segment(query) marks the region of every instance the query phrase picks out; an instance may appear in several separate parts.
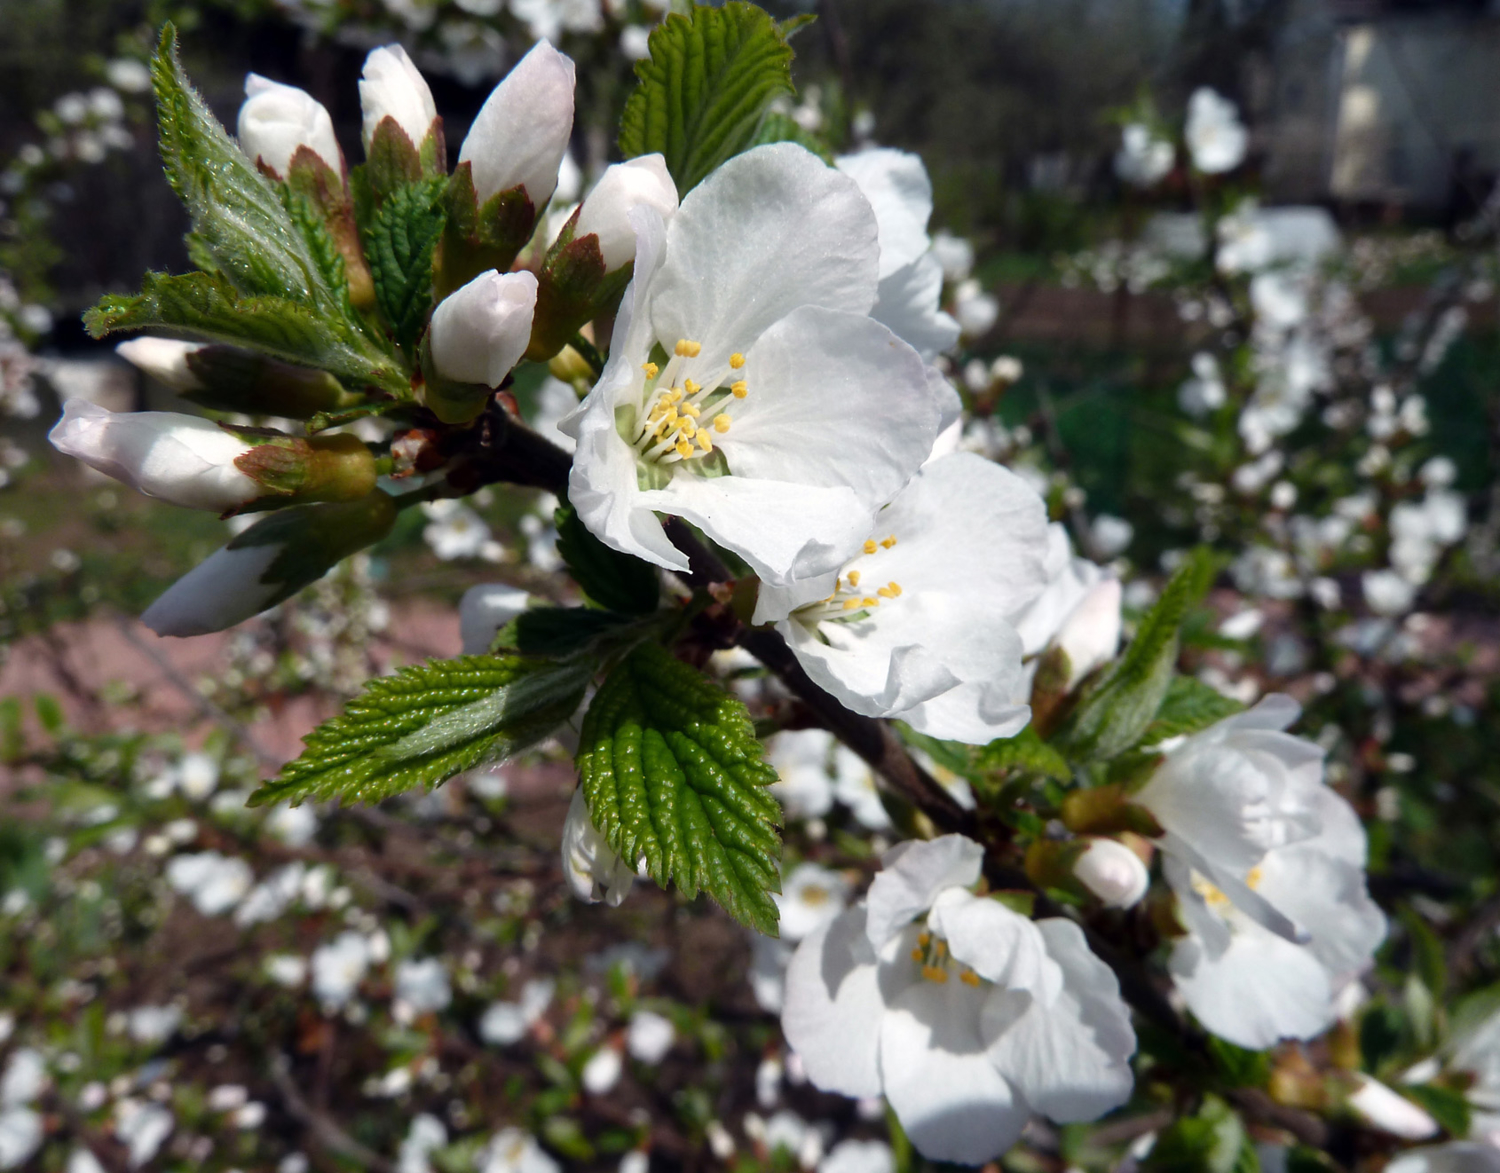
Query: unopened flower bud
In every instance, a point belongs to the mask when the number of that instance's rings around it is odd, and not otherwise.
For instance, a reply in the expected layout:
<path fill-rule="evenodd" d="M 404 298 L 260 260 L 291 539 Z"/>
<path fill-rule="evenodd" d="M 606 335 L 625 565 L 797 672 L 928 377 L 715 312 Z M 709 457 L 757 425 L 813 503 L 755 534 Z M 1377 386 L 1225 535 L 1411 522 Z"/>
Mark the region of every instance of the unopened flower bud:
<path fill-rule="evenodd" d="M 1121 633 L 1121 585 L 1117 579 L 1103 579 L 1090 589 L 1064 622 L 1057 636 L 1057 645 L 1067 654 L 1069 669 L 1067 687 L 1069 691 L 1096 669 L 1113 658 L 1118 649 Z"/>
<path fill-rule="evenodd" d="M 319 412 L 335 411 L 357 405 L 359 398 L 345 390 L 336 378 L 326 371 L 277 360 L 254 351 L 218 344 L 197 343 L 147 336 L 118 344 L 116 352 L 143 372 L 162 383 L 189 401 L 216 410 L 307 419 Z"/>
<path fill-rule="evenodd" d="M 545 40 L 538 41 L 490 94 L 474 121 L 459 153 L 459 164 L 469 163 L 477 201 L 481 207 L 496 193 L 523 187 L 535 211 L 540 213 L 552 196 L 571 133 L 574 113 L 574 63 Z"/>
<path fill-rule="evenodd" d="M 1372 1127 L 1394 1136 L 1409 1140 L 1422 1140 L 1436 1135 L 1440 1130 L 1438 1123 L 1427 1111 L 1380 1082 L 1362 1073 L 1352 1074 L 1358 1086 L 1347 1098 L 1347 1106 L 1363 1121 Z"/>
<path fill-rule="evenodd" d="M 187 637 L 223 630 L 278 604 L 326 574 L 338 561 L 386 537 L 398 513 L 392 497 L 378 490 L 357 501 L 298 506 L 270 513 L 176 582 L 145 611 L 141 622 L 161 636 Z"/>
<path fill-rule="evenodd" d="M 654 153 L 609 166 L 583 203 L 573 234 L 575 241 L 594 233 L 607 273 L 634 260 L 636 241 L 629 214 L 637 207 L 647 206 L 655 209 L 666 219 L 678 209 L 678 193 L 662 154 Z"/>
<path fill-rule="evenodd" d="M 252 451 L 252 445 L 207 419 L 170 412 L 113 413 L 82 398 L 71 398 L 65 402 L 63 416 L 49 434 L 49 440 L 60 451 L 151 496 L 191 508 L 225 511 L 243 506 L 264 493 L 263 487 L 236 466 L 236 459 Z"/>
<path fill-rule="evenodd" d="M 1128 847 L 1114 839 L 1097 838 L 1091 839 L 1073 864 L 1073 875 L 1108 907 L 1129 908 L 1139 902 L 1149 888 L 1149 874 L 1141 858 Z"/>
<path fill-rule="evenodd" d="M 240 145 L 251 161 L 258 161 L 283 179 L 289 174 L 293 157 L 304 145 L 342 180 L 343 166 L 342 157 L 328 110 L 305 91 L 250 72 L 245 81 L 246 99 L 239 109 L 237 131 Z"/>
<path fill-rule="evenodd" d="M 203 384 L 189 364 L 189 356 L 205 349 L 208 344 L 194 343 L 160 337 L 142 336 L 116 345 L 116 353 L 142 371 L 180 394 L 202 390 Z"/>
<path fill-rule="evenodd" d="M 415 147 L 420 148 L 437 117 L 436 106 L 427 83 L 401 45 L 393 44 L 373 50 L 366 59 L 359 84 L 360 99 L 363 115 L 362 137 L 367 151 L 381 122 L 388 117 L 392 118 Z"/>
<path fill-rule="evenodd" d="M 614 853 L 591 819 L 581 787 L 574 791 L 563 832 L 561 853 L 565 874 L 575 897 L 584 902 L 594 903 L 602 900 L 611 906 L 618 906 L 630 891 L 636 874 Z"/>
<path fill-rule="evenodd" d="M 530 337 L 538 283 L 532 272 L 500 273 L 488 270 L 443 300 L 433 312 L 430 331 L 430 346 L 433 366 L 440 377 L 460 383 L 497 388 L 524 353 Z"/>

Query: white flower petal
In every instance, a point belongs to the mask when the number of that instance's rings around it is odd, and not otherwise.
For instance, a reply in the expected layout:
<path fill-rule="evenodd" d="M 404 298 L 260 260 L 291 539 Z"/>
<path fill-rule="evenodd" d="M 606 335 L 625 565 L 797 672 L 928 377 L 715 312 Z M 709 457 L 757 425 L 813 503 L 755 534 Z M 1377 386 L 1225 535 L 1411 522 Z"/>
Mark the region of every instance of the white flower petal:
<path fill-rule="evenodd" d="M 836 159 L 837 168 L 854 180 L 870 204 L 877 220 L 880 252 L 879 277 L 883 280 L 927 253 L 930 243 L 926 228 L 932 212 L 932 186 L 921 158 L 914 154 L 890 148 L 873 148 Z"/>
<path fill-rule="evenodd" d="M 819 1088 L 851 1096 L 880 1095 L 882 1084 L 877 1058 L 884 1001 L 880 990 L 876 954 L 866 937 L 864 907 L 855 907 L 809 935 L 797 949 L 787 969 L 782 1027 L 789 1042 L 801 1059 L 809 1077 Z"/>
<path fill-rule="evenodd" d="M 970 886 L 978 880 L 983 860 L 983 847 L 963 835 L 951 834 L 928 841 L 908 840 L 890 849 L 882 858 L 883 869 L 873 880 L 867 896 L 868 918 L 865 931 L 873 948 L 880 948 L 919 915 L 926 912 L 945 888 Z"/>
<path fill-rule="evenodd" d="M 572 128 L 574 112 L 575 67 L 571 59 L 540 39 L 493 90 L 476 116 L 460 150 L 459 163 L 469 163 L 478 201 L 482 206 L 493 194 L 523 186 L 533 206 L 539 214 L 551 199 Z"/>
<path fill-rule="evenodd" d="M 882 279 L 877 289 L 877 299 L 870 313 L 873 318 L 887 326 L 929 361 L 952 348 L 958 341 L 961 330 L 959 323 L 941 308 L 943 269 L 935 254 L 928 252 Z"/>

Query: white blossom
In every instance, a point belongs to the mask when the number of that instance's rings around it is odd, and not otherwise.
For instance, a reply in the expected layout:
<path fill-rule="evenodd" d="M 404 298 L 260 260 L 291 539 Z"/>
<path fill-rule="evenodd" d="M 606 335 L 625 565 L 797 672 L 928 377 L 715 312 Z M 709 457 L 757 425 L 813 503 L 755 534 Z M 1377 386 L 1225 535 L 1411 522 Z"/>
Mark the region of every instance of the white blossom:
<path fill-rule="evenodd" d="M 351 930 L 342 933 L 332 941 L 318 947 L 311 956 L 312 992 L 326 1008 L 337 1009 L 345 1005 L 354 996 L 372 960 L 370 941 L 361 933 Z"/>
<path fill-rule="evenodd" d="M 251 502 L 266 493 L 262 485 L 235 466 L 236 459 L 252 451 L 253 446 L 212 421 L 199 417 L 167 412 L 112 412 L 79 397 L 66 400 L 62 417 L 49 433 L 49 440 L 60 451 L 144 493 L 185 507 L 224 512 Z"/>
<path fill-rule="evenodd" d="M 28 1107 L 0 1107 L 0 1169 L 13 1169 L 25 1164 L 40 1147 L 44 1133 L 43 1119 L 37 1111 Z"/>
<path fill-rule="evenodd" d="M 0 1077 L 0 1107 L 11 1108 L 31 1103 L 41 1095 L 49 1083 L 45 1058 L 42 1052 L 32 1047 L 20 1047 L 12 1052 Z"/>
<path fill-rule="evenodd" d="M 678 192 L 661 154 L 653 153 L 609 166 L 582 203 L 574 231 L 574 240 L 592 234 L 596 236 L 606 272 L 612 272 L 635 259 L 636 238 L 631 216 L 638 207 L 653 208 L 664 222 L 669 221 L 679 206 Z"/>
<path fill-rule="evenodd" d="M 799 941 L 843 912 L 848 902 L 849 883 L 841 874 L 809 862 L 803 862 L 791 870 L 784 879 L 782 892 L 773 896 L 779 911 L 778 929 L 782 938 L 789 941 Z"/>
<path fill-rule="evenodd" d="M 1232 170 L 1240 165 L 1245 156 L 1248 143 L 1248 132 L 1241 121 L 1235 104 L 1207 87 L 1196 89 L 1189 99 L 1185 139 L 1195 167 L 1206 174 L 1218 174 Z"/>
<path fill-rule="evenodd" d="M 1441 1145 L 1420 1147 L 1400 1153 L 1385 1166 L 1386 1173 L 1500 1173 L 1500 1149 L 1488 1143 L 1466 1142 L 1455 1142 Z"/>
<path fill-rule="evenodd" d="M 293 158 L 300 148 L 306 147 L 342 180 L 344 168 L 342 155 L 335 135 L 331 118 L 325 107 L 304 90 L 251 73 L 246 76 L 244 87 L 246 98 L 238 112 L 237 135 L 241 147 L 250 159 L 261 163 L 283 179 L 288 176 Z"/>
<path fill-rule="evenodd" d="M 561 1173 L 561 1167 L 539 1145 L 533 1136 L 517 1128 L 506 1128 L 497 1133 L 482 1152 L 478 1166 L 479 1173 Z"/>
<path fill-rule="evenodd" d="M 788 971 L 783 1029 L 816 1087 L 852 1096 L 884 1095 L 916 1148 L 929 1158 L 979 1165 L 1012 1146 L 1033 1111 L 1061 1122 L 1092 1120 L 1127 1100 L 1133 1086 L 1129 1060 L 1136 1042 L 1112 972 L 1090 953 L 1078 925 L 1060 917 L 1033 923 L 992 899 L 975 897 L 967 889 L 980 877 L 981 846 L 952 834 L 929 842 L 908 841 L 888 852 L 866 900 L 802 941 Z"/>
<path fill-rule="evenodd" d="M 591 819 L 581 787 L 574 790 L 562 836 L 562 858 L 565 875 L 576 898 L 587 903 L 603 901 L 612 906 L 618 906 L 629 893 L 635 877 L 635 871 L 612 850 Z"/>
<path fill-rule="evenodd" d="M 896 1173 L 895 1153 L 885 1141 L 846 1139 L 834 1146 L 817 1165 L 817 1173 Z"/>
<path fill-rule="evenodd" d="M 1130 123 L 1123 127 L 1121 133 L 1121 145 L 1114 158 L 1115 173 L 1123 181 L 1137 187 L 1146 188 L 1153 187 L 1171 171 L 1175 158 L 1175 148 L 1171 141 L 1154 133 L 1152 128 L 1142 123 Z"/>
<path fill-rule="evenodd" d="M 867 315 L 875 297 L 879 255 L 874 214 L 854 183 L 798 145 L 783 143 L 754 148 L 725 163 L 689 193 L 665 230 L 650 208 L 636 209 L 638 248 L 633 280 L 622 304 L 608 366 L 595 388 L 560 428 L 578 441 L 568 495 L 584 523 L 608 545 L 670 569 L 687 569 L 687 558 L 665 537 L 657 513 L 681 516 L 744 559 L 768 582 L 824 573 L 845 560 L 867 534 L 873 515 L 911 475 L 930 451 L 942 408 L 919 355 Z"/>
<path fill-rule="evenodd" d="M 933 236 L 931 246 L 942 268 L 945 280 L 951 283 L 957 283 L 968 277 L 974 265 L 974 252 L 972 244 L 967 240 L 940 228 Z"/>
<path fill-rule="evenodd" d="M 989 332 L 998 321 L 1000 306 L 997 298 L 985 291 L 977 278 L 968 278 L 958 283 L 954 294 L 953 313 L 963 335 L 972 338 L 978 338 Z"/>
<path fill-rule="evenodd" d="M 832 734 L 820 729 L 784 730 L 768 740 L 768 759 L 779 777 L 770 789 L 788 819 L 821 818 L 830 811 L 833 801 L 833 781 L 829 771 L 830 757 L 835 740 Z"/>
<path fill-rule="evenodd" d="M 400 44 L 391 44 L 374 50 L 366 57 L 358 87 L 363 116 L 362 137 L 367 150 L 377 128 L 386 117 L 392 118 L 414 146 L 420 148 L 437 117 L 436 105 L 425 80 Z"/>
<path fill-rule="evenodd" d="M 671 1020 L 652 1011 L 642 1009 L 636 1011 L 631 1017 L 626 1036 L 626 1046 L 631 1056 L 638 1061 L 650 1065 L 657 1065 L 671 1049 L 676 1036 Z"/>
<path fill-rule="evenodd" d="M 422 510 L 431 522 L 423 529 L 423 538 L 440 560 L 447 561 L 464 558 L 484 557 L 492 542 L 491 530 L 477 512 L 457 499 L 447 498 L 423 503 Z"/>
<path fill-rule="evenodd" d="M 498 387 L 524 354 L 531 335 L 538 285 L 535 275 L 527 271 L 503 274 L 489 269 L 441 301 L 432 313 L 429 340 L 434 367 L 439 375 L 456 382 Z"/>
<path fill-rule="evenodd" d="M 1357 1086 L 1347 1098 L 1347 1106 L 1367 1125 L 1406 1140 L 1419 1140 L 1431 1138 L 1441 1131 L 1437 1122 L 1427 1111 L 1382 1083 L 1363 1073 L 1356 1072 L 1353 1076 Z"/>
<path fill-rule="evenodd" d="M 452 1000 L 452 993 L 447 973 L 440 959 L 430 957 L 404 961 L 396 966 L 394 976 L 394 996 L 413 1017 L 446 1009 Z"/>
<path fill-rule="evenodd" d="M 1029 718 L 1029 709 L 1013 700 L 1022 690 L 1022 640 L 1015 627 L 1021 614 L 1039 595 L 1044 585 L 1042 556 L 1047 544 L 1045 510 L 1039 497 L 1012 472 L 970 454 L 956 453 L 925 466 L 874 521 L 861 553 L 834 572 L 782 587 L 762 586 L 753 620 L 774 623 L 810 676 L 847 706 L 869 716 L 896 716 L 932 736 L 981 744 L 1017 732 Z"/>
<path fill-rule="evenodd" d="M 202 853 L 177 855 L 167 862 L 165 878 L 174 891 L 188 898 L 203 916 L 216 916 L 228 912 L 248 893 L 255 879 L 250 864 L 239 858 L 227 857 L 216 851 L 206 851 Z"/>
<path fill-rule="evenodd" d="M 459 152 L 458 163 L 470 165 L 475 194 L 481 206 L 498 193 L 521 187 L 538 213 L 550 202 L 572 129 L 574 110 L 574 63 L 545 40 L 539 40 L 489 95 L 474 120 Z"/>
<path fill-rule="evenodd" d="M 432 1152 L 445 1146 L 448 1142 L 447 1130 L 441 1120 L 428 1113 L 419 1113 L 412 1120 L 407 1133 L 398 1150 L 395 1168 L 397 1173 L 432 1173 L 432 1166 L 428 1158 Z"/>
<path fill-rule="evenodd" d="M 504 1046 L 520 1041 L 543 1016 L 550 1005 L 555 991 L 555 983 L 550 979 L 537 979 L 526 982 L 521 989 L 519 998 L 516 1002 L 499 1001 L 492 1003 L 486 1010 L 479 1023 L 479 1035 L 486 1043 Z"/>
<path fill-rule="evenodd" d="M 171 1111 L 159 1105 L 127 1098 L 116 1102 L 114 1118 L 114 1131 L 116 1138 L 126 1146 L 128 1163 L 131 1168 L 138 1168 L 154 1158 L 176 1124 Z"/>
<path fill-rule="evenodd" d="M 580 1073 L 580 1082 L 589 1093 L 595 1095 L 604 1095 L 613 1089 L 618 1082 L 623 1071 L 623 1063 L 621 1053 L 612 1046 L 605 1046 L 593 1054 L 585 1063 Z"/>

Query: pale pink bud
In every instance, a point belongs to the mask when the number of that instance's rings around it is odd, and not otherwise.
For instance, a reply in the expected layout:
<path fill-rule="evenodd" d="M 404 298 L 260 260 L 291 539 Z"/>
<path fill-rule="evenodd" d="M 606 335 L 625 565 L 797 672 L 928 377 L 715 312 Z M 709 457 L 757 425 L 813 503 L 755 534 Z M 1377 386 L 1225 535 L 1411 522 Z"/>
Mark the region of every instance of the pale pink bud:
<path fill-rule="evenodd" d="M 116 345 L 116 353 L 140 370 L 179 393 L 186 393 L 201 390 L 204 385 L 188 364 L 189 356 L 204 348 L 205 344 L 151 336 L 143 336 Z"/>
<path fill-rule="evenodd" d="M 612 272 L 634 259 L 636 242 L 634 230 L 630 222 L 630 213 L 638 207 L 652 207 L 666 220 L 678 209 L 678 192 L 661 154 L 655 153 L 609 166 L 583 203 L 574 231 L 575 240 L 590 234 L 596 235 L 607 272 Z"/>
<path fill-rule="evenodd" d="M 359 88 L 363 116 L 362 137 L 367 149 L 378 126 L 386 116 L 392 117 L 415 146 L 420 147 L 437 116 L 436 107 L 428 85 L 401 45 L 394 44 L 375 49 L 369 54 L 363 68 Z"/>
<path fill-rule="evenodd" d="M 1133 850 L 1113 839 L 1094 838 L 1074 863 L 1074 876 L 1109 908 L 1130 908 L 1144 896 L 1149 886 L 1149 874 L 1144 863 Z"/>
<path fill-rule="evenodd" d="M 235 459 L 251 451 L 251 445 L 207 419 L 170 412 L 114 413 L 78 397 L 66 401 L 63 416 L 48 435 L 55 448 L 143 492 L 179 505 L 222 512 L 245 504 L 264 494 L 262 486 L 235 466 Z"/>
<path fill-rule="evenodd" d="M 502 274 L 490 269 L 443 300 L 431 315 L 430 346 L 434 367 L 439 375 L 455 382 L 497 387 L 524 354 L 530 338 L 538 285 L 535 275 L 526 271 Z"/>
<path fill-rule="evenodd" d="M 1067 688 L 1072 688 L 1090 673 L 1114 657 L 1118 649 L 1121 636 L 1121 585 L 1117 579 L 1103 579 L 1093 586 L 1064 622 L 1057 636 L 1057 644 L 1067 654 L 1070 670 Z"/>
<path fill-rule="evenodd" d="M 292 158 L 300 147 L 307 146 L 336 174 L 342 176 L 342 158 L 329 113 L 324 106 L 302 89 L 276 82 L 251 72 L 245 80 L 246 99 L 239 109 L 237 130 L 240 146 L 252 161 L 259 160 L 283 179 L 288 175 Z"/>
<path fill-rule="evenodd" d="M 478 202 L 482 205 L 496 193 L 522 186 L 539 214 L 552 197 L 571 133 L 574 111 L 574 62 L 541 39 L 531 49 L 491 93 L 477 115 L 459 152 L 459 164 L 469 162 Z"/>
<path fill-rule="evenodd" d="M 1348 1098 L 1347 1102 L 1350 1109 L 1367 1124 L 1391 1135 L 1409 1140 L 1422 1140 L 1435 1135 L 1441 1130 L 1434 1118 L 1425 1110 L 1378 1081 L 1362 1073 L 1354 1073 L 1359 1086 Z"/>

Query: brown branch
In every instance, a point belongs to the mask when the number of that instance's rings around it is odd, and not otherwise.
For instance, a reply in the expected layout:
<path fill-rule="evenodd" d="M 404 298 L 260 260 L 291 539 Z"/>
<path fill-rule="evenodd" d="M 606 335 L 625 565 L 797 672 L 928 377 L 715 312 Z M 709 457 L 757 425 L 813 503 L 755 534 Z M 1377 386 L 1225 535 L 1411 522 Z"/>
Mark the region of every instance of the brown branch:
<path fill-rule="evenodd" d="M 312 1108 L 291 1077 L 289 1060 L 283 1055 L 277 1055 L 270 1064 L 270 1075 L 279 1092 L 288 1114 L 307 1127 L 313 1141 L 333 1154 L 343 1157 L 377 1173 L 396 1173 L 396 1166 L 384 1157 L 365 1146 L 347 1133 L 330 1117 Z"/>

